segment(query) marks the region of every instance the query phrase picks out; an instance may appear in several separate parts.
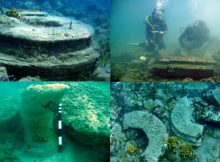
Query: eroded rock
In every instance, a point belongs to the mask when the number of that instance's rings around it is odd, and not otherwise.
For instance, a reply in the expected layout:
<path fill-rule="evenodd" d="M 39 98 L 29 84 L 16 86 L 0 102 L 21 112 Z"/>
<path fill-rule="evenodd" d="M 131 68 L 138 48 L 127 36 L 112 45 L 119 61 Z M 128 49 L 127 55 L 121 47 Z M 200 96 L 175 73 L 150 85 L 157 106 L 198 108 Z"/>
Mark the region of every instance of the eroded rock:
<path fill-rule="evenodd" d="M 63 96 L 69 88 L 69 86 L 65 84 L 47 84 L 43 85 L 31 85 L 24 91 L 22 101 L 22 114 L 21 112 L 23 122 L 25 129 L 25 143 L 27 147 L 25 148 L 25 152 L 36 156 L 48 156 L 53 153 L 57 151 L 57 141 L 55 131 L 53 127 L 53 123 L 54 115 L 53 111 L 57 111 L 60 101 Z"/>
<path fill-rule="evenodd" d="M 192 116 L 193 110 L 192 104 L 188 97 L 184 97 L 177 101 L 171 114 L 172 129 L 176 134 L 178 136 L 183 139 L 184 139 L 194 145 L 197 146 L 201 145 L 202 140 L 202 136 L 204 127 L 201 125 L 195 122 Z"/>
<path fill-rule="evenodd" d="M 156 76 L 167 78 L 191 78 L 198 79 L 212 77 L 214 74 L 214 65 L 217 63 L 211 59 L 194 57 L 180 56 L 162 56 L 164 57 L 160 57 L 153 66 L 152 69 L 153 74 Z"/>
<path fill-rule="evenodd" d="M 143 111 L 133 111 L 133 112 L 125 114 L 124 117 L 124 124 L 123 122 L 124 129 L 133 128 L 140 129 L 144 131 L 147 136 L 149 140 L 149 144 L 146 149 L 142 154 L 143 159 L 148 162 L 158 162 L 160 157 L 163 155 L 163 150 L 165 147 L 165 142 L 168 136 L 166 128 L 162 122 L 155 116 L 147 112 Z"/>
<path fill-rule="evenodd" d="M 110 120 L 109 104 L 110 96 L 109 87 L 109 83 L 96 83 L 92 82 L 90 83 L 83 83 L 72 85 L 72 89 L 65 95 L 62 102 L 63 104 L 63 124 L 65 125 L 67 132 L 70 137 L 74 139 L 78 142 L 84 145 L 95 146 L 103 146 L 109 150 Z"/>
<path fill-rule="evenodd" d="M 0 67 L 0 81 L 9 81 L 7 71 L 5 67 L 1 66 Z"/>
<path fill-rule="evenodd" d="M 28 76 L 39 76 L 47 80 L 73 80 L 83 76 L 87 76 L 95 70 L 99 55 L 96 45 L 92 39 L 93 31 L 92 27 L 74 19 L 67 18 L 49 15 L 43 12 L 31 11 L 20 11 L 21 18 L 20 19 L 4 16 L 0 16 L 0 22 L 1 26 L 0 31 L 0 65 L 5 66 L 9 74 L 15 75 L 17 79 Z"/>

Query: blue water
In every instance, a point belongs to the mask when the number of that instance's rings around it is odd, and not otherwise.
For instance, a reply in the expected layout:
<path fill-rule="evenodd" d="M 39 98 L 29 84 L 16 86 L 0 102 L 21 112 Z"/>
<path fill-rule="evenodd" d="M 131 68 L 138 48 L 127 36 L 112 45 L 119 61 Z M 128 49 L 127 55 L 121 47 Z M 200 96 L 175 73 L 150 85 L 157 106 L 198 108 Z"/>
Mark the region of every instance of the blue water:
<path fill-rule="evenodd" d="M 108 18 L 110 14 L 110 0 L 82 0 L 84 1 L 78 0 L 28 0 L 6 0 L 8 1 L 3 1 L 3 7 L 6 8 L 10 9 L 10 8 L 34 10 L 40 10 L 50 12 L 48 13 L 60 14 L 65 16 L 74 17 L 77 19 L 82 20 L 85 22 L 89 23 L 94 26 L 99 26 L 104 23 L 108 23 Z"/>

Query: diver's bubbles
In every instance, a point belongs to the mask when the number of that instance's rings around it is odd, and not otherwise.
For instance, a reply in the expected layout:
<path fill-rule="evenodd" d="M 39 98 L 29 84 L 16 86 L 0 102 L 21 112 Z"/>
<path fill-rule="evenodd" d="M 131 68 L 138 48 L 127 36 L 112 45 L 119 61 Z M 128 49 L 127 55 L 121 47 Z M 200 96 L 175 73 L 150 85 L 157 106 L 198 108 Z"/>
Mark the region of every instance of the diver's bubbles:
<path fill-rule="evenodd" d="M 199 5 L 202 3 L 201 0 L 190 0 L 189 2 L 192 8 L 192 9 L 197 10 L 199 9 Z"/>
<path fill-rule="evenodd" d="M 160 10 L 163 9 L 164 9 L 165 6 L 168 1 L 169 0 L 157 0 L 156 2 L 156 6 L 155 7 Z"/>

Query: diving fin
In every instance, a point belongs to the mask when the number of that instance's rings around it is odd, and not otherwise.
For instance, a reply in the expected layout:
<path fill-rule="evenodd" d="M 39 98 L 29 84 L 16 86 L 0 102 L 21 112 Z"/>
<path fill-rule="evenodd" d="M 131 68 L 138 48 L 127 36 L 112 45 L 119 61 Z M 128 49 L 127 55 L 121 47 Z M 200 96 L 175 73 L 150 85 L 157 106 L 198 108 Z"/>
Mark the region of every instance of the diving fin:
<path fill-rule="evenodd" d="M 136 42 L 128 43 L 128 45 L 133 46 L 147 46 L 149 44 L 145 41 L 143 42 Z"/>

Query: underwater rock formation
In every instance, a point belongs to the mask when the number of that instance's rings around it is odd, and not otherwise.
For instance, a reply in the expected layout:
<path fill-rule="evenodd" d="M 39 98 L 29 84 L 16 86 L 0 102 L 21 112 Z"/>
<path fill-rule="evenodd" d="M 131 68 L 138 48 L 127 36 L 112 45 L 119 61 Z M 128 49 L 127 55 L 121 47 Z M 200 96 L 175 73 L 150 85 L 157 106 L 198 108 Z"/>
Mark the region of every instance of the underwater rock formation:
<path fill-rule="evenodd" d="M 191 105 L 192 104 L 188 97 L 184 97 L 177 101 L 171 114 L 171 118 L 172 128 L 176 135 L 183 139 L 187 140 L 187 141 L 196 146 L 202 145 L 201 144 L 202 140 L 202 136 L 204 127 L 201 125 L 194 122 L 192 118 L 193 108 Z"/>
<path fill-rule="evenodd" d="M 214 66 L 216 63 L 214 60 L 205 58 L 190 57 L 182 56 L 170 56 L 166 57 L 162 56 L 164 57 L 160 57 L 152 67 L 152 71 L 155 76 L 157 76 L 167 78 L 192 78 L 196 79 L 207 78 L 212 77 L 214 74 Z"/>
<path fill-rule="evenodd" d="M 165 149 L 165 142 L 168 136 L 168 134 L 166 128 L 162 122 L 155 116 L 147 112 L 143 111 L 134 111 L 124 115 L 124 124 L 123 122 L 124 129 L 134 128 L 143 130 L 146 134 L 149 140 L 149 144 L 146 149 L 142 154 L 143 157 L 145 161 L 152 162 L 158 162 L 160 157 L 163 155 L 163 149 Z"/>
<path fill-rule="evenodd" d="M 210 126 L 212 127 L 207 127 L 204 136 L 202 144 L 197 150 L 197 152 L 200 156 L 200 157 L 199 161 L 205 162 L 206 161 L 215 162 L 219 162 L 220 160 L 219 151 L 220 153 L 220 142 L 219 144 L 220 131 L 219 127 L 214 127 Z"/>
<path fill-rule="evenodd" d="M 194 112 L 196 119 L 202 122 L 215 123 L 220 123 L 220 88 L 214 88 L 214 91 L 213 89 L 209 89 L 206 93 L 203 93 L 201 98 L 196 100 L 196 98 L 194 103 L 195 107 L 195 112 Z"/>
<path fill-rule="evenodd" d="M 51 16 L 44 12 L 34 11 L 18 11 L 20 18 L 9 17 L 5 16 L 0 16 L 1 29 L 0 30 L 0 65 L 5 66 L 10 74 L 17 76 L 17 78 L 28 76 L 34 76 L 38 75 L 43 78 L 51 80 L 58 80 L 73 79 L 83 75 L 87 76 L 94 71 L 100 54 L 97 51 L 95 43 L 92 39 L 93 31 L 92 27 L 74 19 L 55 16 Z"/>
<path fill-rule="evenodd" d="M 85 145 L 94 146 L 104 146 L 109 152 L 109 138 L 110 130 L 109 126 L 110 122 L 109 101 L 110 96 L 109 87 L 109 83 L 101 83 L 97 84 L 92 82 L 90 84 L 82 83 L 75 86 L 65 95 L 62 101 L 63 107 L 63 123 L 70 137 L 74 139 L 78 142 Z"/>
<path fill-rule="evenodd" d="M 126 136 L 125 135 L 122 131 L 122 128 L 120 124 L 118 123 L 114 123 L 111 128 L 110 141 L 111 145 L 110 146 L 110 151 L 112 155 L 113 156 L 117 156 L 118 151 L 125 147 Z"/>
<path fill-rule="evenodd" d="M 22 111 L 22 117 L 26 132 L 25 137 L 25 142 L 27 146 L 25 152 L 35 155 L 42 156 L 48 156 L 56 151 L 57 151 L 57 142 L 55 132 L 55 128 L 53 127 L 54 111 L 58 109 L 58 105 L 62 97 L 67 91 L 69 88 L 69 86 L 62 84 L 47 84 L 43 85 L 31 85 L 25 90 L 23 94 Z"/>
<path fill-rule="evenodd" d="M 215 111 L 214 107 L 210 106 L 206 107 L 207 108 L 203 107 L 200 106 L 200 108 L 198 108 L 198 111 L 194 114 L 196 114 L 197 119 L 203 122 L 219 124 L 220 122 L 220 112 L 216 111 Z M 199 111 L 201 110 L 202 108 L 202 111 Z"/>
<path fill-rule="evenodd" d="M 213 90 L 212 93 L 214 98 L 220 107 L 220 88 L 217 88 Z"/>

